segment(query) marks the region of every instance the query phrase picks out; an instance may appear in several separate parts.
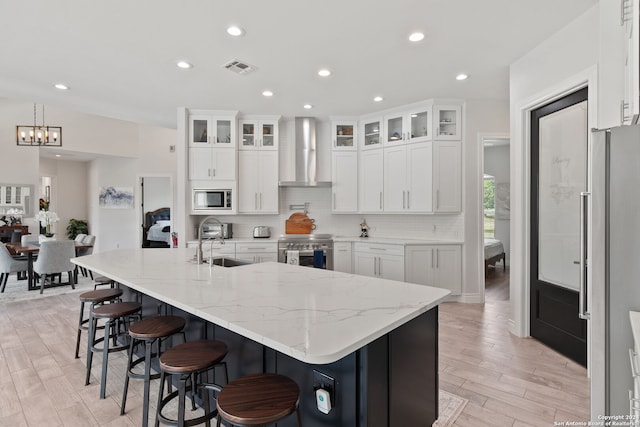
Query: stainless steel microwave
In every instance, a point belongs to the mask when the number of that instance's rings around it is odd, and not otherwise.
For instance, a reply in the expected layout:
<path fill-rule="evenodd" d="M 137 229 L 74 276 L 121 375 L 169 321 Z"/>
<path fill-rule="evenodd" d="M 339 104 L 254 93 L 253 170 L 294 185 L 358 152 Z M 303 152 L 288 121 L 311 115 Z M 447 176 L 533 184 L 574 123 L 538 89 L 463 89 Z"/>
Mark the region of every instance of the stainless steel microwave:
<path fill-rule="evenodd" d="M 192 198 L 193 202 L 193 211 L 202 210 L 232 210 L 232 189 L 193 189 L 193 194 Z"/>

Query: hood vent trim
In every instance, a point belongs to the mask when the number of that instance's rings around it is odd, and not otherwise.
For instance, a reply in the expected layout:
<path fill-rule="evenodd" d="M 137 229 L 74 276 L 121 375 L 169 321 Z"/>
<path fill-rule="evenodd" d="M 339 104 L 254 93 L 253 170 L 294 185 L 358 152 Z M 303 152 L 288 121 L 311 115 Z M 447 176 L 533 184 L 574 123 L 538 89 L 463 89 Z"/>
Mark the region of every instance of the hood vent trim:
<path fill-rule="evenodd" d="M 316 181 L 317 172 L 316 165 L 317 160 L 316 151 L 316 122 L 314 117 L 295 117 L 295 181 L 279 181 L 279 187 L 331 187 L 332 183 L 329 181 Z"/>

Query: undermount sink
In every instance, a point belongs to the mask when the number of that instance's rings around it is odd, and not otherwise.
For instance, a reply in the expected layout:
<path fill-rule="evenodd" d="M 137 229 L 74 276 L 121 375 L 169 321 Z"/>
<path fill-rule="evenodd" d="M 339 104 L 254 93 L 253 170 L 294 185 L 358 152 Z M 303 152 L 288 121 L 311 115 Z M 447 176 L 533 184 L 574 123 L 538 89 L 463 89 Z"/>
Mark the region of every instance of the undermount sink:
<path fill-rule="evenodd" d="M 234 258 L 222 257 L 217 257 L 210 260 L 205 258 L 205 262 L 210 263 L 214 265 L 225 267 L 232 267 L 246 265 L 251 264 L 251 262 L 238 259 Z"/>

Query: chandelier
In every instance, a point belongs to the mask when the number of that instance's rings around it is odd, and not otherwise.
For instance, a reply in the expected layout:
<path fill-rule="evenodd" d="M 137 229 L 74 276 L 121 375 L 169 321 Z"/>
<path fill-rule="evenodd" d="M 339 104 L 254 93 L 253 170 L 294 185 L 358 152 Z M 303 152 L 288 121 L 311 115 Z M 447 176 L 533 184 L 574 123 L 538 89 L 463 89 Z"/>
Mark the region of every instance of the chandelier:
<path fill-rule="evenodd" d="M 44 103 L 42 106 L 42 125 L 36 125 L 36 104 L 34 103 L 33 111 L 34 113 L 33 125 L 20 125 L 16 126 L 16 140 L 18 146 L 53 146 L 58 147 L 62 146 L 62 128 L 59 126 L 46 126 L 44 120 Z"/>

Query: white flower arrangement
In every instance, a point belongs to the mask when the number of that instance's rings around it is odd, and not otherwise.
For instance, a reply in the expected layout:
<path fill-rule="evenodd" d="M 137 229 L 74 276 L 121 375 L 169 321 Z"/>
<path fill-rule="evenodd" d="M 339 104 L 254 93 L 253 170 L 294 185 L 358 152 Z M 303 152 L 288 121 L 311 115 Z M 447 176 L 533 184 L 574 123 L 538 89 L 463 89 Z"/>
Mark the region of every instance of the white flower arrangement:
<path fill-rule="evenodd" d="M 59 217 L 58 216 L 55 212 L 51 211 L 40 210 L 36 216 L 35 218 L 38 220 L 43 227 L 48 227 L 53 223 L 59 221 Z"/>

